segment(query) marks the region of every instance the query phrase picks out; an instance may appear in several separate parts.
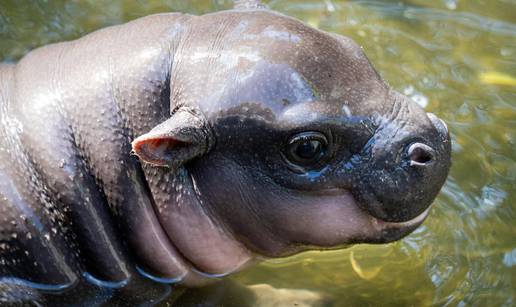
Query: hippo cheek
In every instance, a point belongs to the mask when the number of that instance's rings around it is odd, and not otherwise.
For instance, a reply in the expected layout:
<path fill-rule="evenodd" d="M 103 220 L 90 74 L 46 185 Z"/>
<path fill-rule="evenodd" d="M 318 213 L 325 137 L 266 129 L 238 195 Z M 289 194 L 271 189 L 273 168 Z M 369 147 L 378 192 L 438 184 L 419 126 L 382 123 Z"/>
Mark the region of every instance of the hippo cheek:
<path fill-rule="evenodd" d="M 200 160 L 190 167 L 194 176 L 205 179 L 196 181 L 203 197 L 204 209 L 229 229 L 232 234 L 250 250 L 261 256 L 276 257 L 291 255 L 304 250 L 334 248 L 349 244 L 362 243 L 391 242 L 408 234 L 421 224 L 427 215 L 428 210 L 411 220 L 400 223 L 382 221 L 360 207 L 357 201 L 349 190 L 338 188 L 316 190 L 287 189 L 264 176 L 250 171 L 245 171 L 242 167 L 228 159 L 219 157 L 208 164 Z M 224 178 L 224 184 L 220 184 L 220 178 Z"/>

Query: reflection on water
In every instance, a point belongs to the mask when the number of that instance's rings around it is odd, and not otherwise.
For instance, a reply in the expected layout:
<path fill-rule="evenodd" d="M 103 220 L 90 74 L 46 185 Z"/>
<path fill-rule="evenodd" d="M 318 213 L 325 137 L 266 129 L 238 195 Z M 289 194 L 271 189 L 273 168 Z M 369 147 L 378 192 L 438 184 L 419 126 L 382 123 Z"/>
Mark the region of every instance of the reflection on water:
<path fill-rule="evenodd" d="M 365 304 L 410 305 L 513 305 L 516 299 L 516 133 L 516 0 L 480 1 L 438 0 L 386 1 L 276 1 L 268 2 L 272 8 L 303 20 L 316 27 L 350 36 L 361 45 L 381 75 L 396 89 L 412 97 L 415 101 L 447 122 L 453 137 L 453 164 L 450 176 L 427 221 L 415 233 L 398 243 L 376 246 L 357 246 L 344 251 L 312 252 L 285 259 L 270 261 L 231 278 L 246 284 L 267 283 L 277 287 L 315 290 L 333 297 L 338 305 L 361 306 Z M 230 7 L 228 1 L 85 1 L 22 2 L 0 1 L 0 60 L 14 60 L 30 49 L 46 43 L 77 37 L 100 27 L 123 22 L 146 14 L 163 11 L 182 11 L 199 14 Z"/>

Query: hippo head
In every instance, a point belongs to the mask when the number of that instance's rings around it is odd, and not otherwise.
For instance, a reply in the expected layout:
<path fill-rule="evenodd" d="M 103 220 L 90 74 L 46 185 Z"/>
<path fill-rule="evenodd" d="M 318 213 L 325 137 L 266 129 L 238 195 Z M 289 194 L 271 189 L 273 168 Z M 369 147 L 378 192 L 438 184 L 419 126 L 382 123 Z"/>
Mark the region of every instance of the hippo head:
<path fill-rule="evenodd" d="M 423 222 L 435 197 L 446 179 L 450 165 L 450 138 L 445 124 L 406 97 L 389 88 L 374 69 L 359 46 L 350 39 L 314 29 L 297 20 L 269 11 L 231 11 L 203 16 L 203 22 L 192 22 L 195 39 L 175 59 L 171 74 L 171 117 L 133 142 L 133 150 L 143 161 L 187 175 L 193 183 L 190 193 L 195 195 L 204 213 L 225 233 L 255 255 L 274 257 L 289 255 L 303 250 L 341 247 L 355 243 L 380 243 L 394 241 L 408 234 Z M 226 30 L 217 32 L 218 48 L 208 43 L 215 28 L 223 26 Z M 225 24 L 220 22 L 221 15 L 227 18 Z"/>

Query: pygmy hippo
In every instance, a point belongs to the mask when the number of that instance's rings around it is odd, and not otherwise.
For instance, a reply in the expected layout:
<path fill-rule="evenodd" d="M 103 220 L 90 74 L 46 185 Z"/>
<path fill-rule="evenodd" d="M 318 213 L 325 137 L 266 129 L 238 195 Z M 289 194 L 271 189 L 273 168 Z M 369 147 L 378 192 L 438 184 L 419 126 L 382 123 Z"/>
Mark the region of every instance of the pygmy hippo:
<path fill-rule="evenodd" d="M 450 163 L 450 138 L 445 123 L 402 95 L 389 88 L 374 69 L 360 47 L 349 38 L 315 29 L 300 21 L 272 11 L 252 1 L 238 3 L 235 9 L 199 16 L 176 13 L 157 14 L 94 32 L 77 40 L 49 45 L 33 50 L 15 64 L 0 64 L 0 283 L 6 298 L 9 289 L 24 287 L 48 291 L 68 289 L 81 280 L 111 288 L 124 287 L 138 279 L 196 287 L 236 271 L 262 258 L 287 256 L 308 249 L 328 249 L 356 243 L 385 243 L 404 237 L 422 223 L 447 176 Z"/>

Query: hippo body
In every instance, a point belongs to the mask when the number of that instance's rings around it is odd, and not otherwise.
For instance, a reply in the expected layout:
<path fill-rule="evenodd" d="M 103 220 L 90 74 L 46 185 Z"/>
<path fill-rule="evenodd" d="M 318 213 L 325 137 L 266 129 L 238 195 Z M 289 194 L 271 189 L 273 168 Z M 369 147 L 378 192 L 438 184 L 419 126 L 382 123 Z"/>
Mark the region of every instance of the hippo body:
<path fill-rule="evenodd" d="M 124 288 L 137 282 L 197 286 L 241 269 L 261 258 L 286 256 L 307 249 L 319 249 L 364 242 L 378 243 L 394 241 L 414 230 L 426 217 L 428 209 L 447 176 L 450 160 L 450 137 L 443 123 L 385 85 L 358 46 L 349 39 L 310 28 L 298 20 L 255 6 L 199 16 L 172 13 L 152 15 L 128 23 L 99 30 L 77 40 L 49 45 L 32 51 L 16 64 L 0 64 L 0 283 L 47 291 L 63 291 L 85 281 L 99 287 Z"/>

